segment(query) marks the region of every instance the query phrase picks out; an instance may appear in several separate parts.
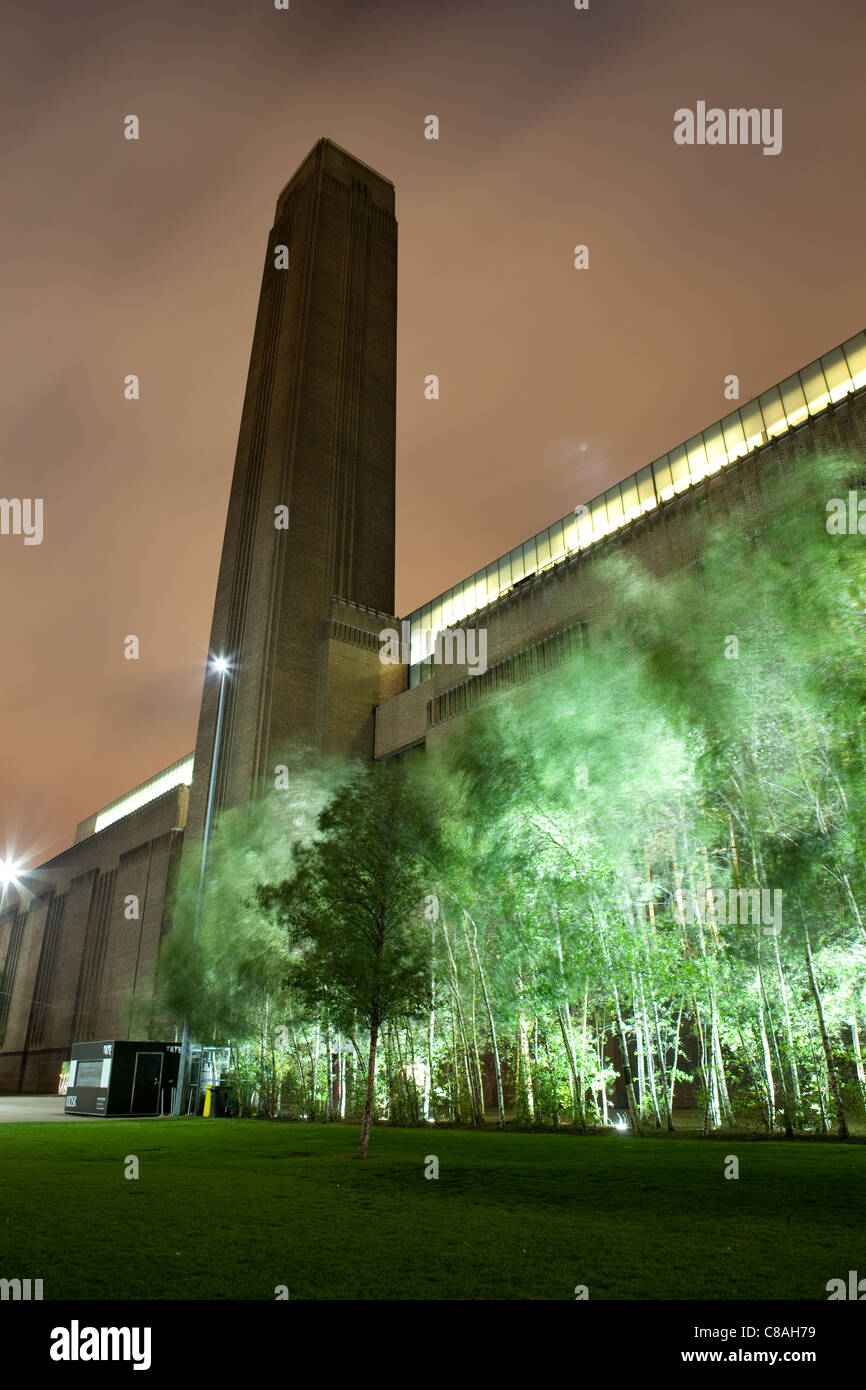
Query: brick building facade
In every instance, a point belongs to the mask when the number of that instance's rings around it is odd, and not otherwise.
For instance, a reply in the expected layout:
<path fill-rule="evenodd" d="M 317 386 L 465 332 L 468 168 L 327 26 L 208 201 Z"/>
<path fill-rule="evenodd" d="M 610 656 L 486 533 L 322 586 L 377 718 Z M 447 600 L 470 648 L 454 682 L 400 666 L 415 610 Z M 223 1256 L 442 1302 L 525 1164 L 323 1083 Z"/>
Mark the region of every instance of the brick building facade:
<path fill-rule="evenodd" d="M 280 195 L 268 242 L 215 601 L 210 650 L 230 661 L 215 788 L 216 808 L 243 805 L 270 776 L 290 741 L 326 751 L 380 759 L 447 737 L 450 724 L 495 689 L 542 673 L 572 655 L 608 600 L 598 576 L 598 558 L 613 547 L 627 547 L 659 578 L 698 559 L 700 530 L 693 517 L 716 521 L 741 504 L 758 525 L 765 512 L 765 485 L 823 449 L 841 451 L 866 466 L 866 334 L 859 335 L 592 502 L 580 526 L 566 518 L 412 616 L 413 643 L 429 612 L 431 626 L 485 630 L 488 669 L 474 676 L 467 665 L 435 665 L 413 658 L 399 665 L 380 662 L 380 633 L 401 626 L 393 615 L 396 380 L 396 230 L 393 185 L 331 142 L 319 141 Z M 194 753 L 80 825 L 74 844 L 7 889 L 0 913 L 0 1092 L 51 1092 L 74 1041 L 143 1036 L 160 942 L 171 924 L 171 892 L 182 852 L 198 856 L 216 737 L 218 682 L 206 676 Z"/>

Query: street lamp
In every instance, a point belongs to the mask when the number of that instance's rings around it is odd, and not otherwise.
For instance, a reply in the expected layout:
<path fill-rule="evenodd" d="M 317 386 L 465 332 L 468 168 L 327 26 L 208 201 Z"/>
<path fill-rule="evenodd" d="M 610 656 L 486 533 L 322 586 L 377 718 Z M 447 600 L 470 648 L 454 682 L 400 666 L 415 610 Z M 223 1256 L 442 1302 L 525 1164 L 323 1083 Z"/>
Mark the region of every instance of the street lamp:
<path fill-rule="evenodd" d="M 18 874 L 23 862 L 19 860 L 13 860 L 8 859 L 0 859 L 0 910 L 5 900 L 7 890 L 11 887 L 17 887 L 19 882 Z"/>
<path fill-rule="evenodd" d="M 16 883 L 21 862 L 9 859 L 0 859 L 0 881 L 4 888 Z"/>
<path fill-rule="evenodd" d="M 226 680 L 229 669 L 229 661 L 222 655 L 211 660 L 210 667 L 220 678 L 218 709 L 203 837 L 202 851 L 193 928 L 193 953 L 195 947 L 203 899 L 208 851 L 213 817 L 225 698 Z M 183 1024 L 179 1073 L 172 1113 L 180 1114 L 189 1071 L 190 1055 L 190 1044 L 189 1031 L 190 1009 L 187 1001 Z"/>

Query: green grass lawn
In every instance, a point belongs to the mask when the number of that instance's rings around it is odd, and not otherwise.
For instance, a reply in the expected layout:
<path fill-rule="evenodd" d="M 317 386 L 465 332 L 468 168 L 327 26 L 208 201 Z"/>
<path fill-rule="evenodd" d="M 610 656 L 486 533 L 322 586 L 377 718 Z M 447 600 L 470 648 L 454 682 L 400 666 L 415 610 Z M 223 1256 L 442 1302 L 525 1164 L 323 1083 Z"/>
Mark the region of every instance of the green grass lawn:
<path fill-rule="evenodd" d="M 681 1139 L 374 1129 L 367 1162 L 356 1161 L 357 1127 L 198 1119 L 7 1124 L 0 1125 L 0 1278 L 43 1278 L 46 1299 L 273 1299 L 276 1285 L 287 1285 L 291 1299 L 572 1299 L 578 1284 L 588 1285 L 590 1299 L 826 1299 L 826 1281 L 855 1269 L 866 1276 L 866 1146 Z M 740 1156 L 739 1180 L 722 1177 L 727 1153 Z M 427 1154 L 439 1156 L 439 1180 L 423 1177 Z M 123 1178 L 127 1154 L 140 1161 L 139 1180 Z"/>

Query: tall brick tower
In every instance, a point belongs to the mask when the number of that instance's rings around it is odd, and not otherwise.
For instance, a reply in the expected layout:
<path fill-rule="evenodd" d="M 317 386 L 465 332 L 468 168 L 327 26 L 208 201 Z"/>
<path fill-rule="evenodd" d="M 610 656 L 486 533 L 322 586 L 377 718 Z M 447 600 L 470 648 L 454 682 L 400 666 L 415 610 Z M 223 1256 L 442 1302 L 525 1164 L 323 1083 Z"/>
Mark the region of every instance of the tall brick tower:
<path fill-rule="evenodd" d="M 279 196 L 267 247 L 215 601 L 209 651 L 229 660 L 216 788 L 216 809 L 245 804 L 267 780 L 290 742 L 372 756 L 373 708 L 382 695 L 377 634 L 394 606 L 396 346 L 396 231 L 393 184 L 324 138 L 316 144 Z M 219 679 L 209 672 L 205 680 L 197 737 L 187 836 L 196 839 L 202 830 L 215 737 Z"/>

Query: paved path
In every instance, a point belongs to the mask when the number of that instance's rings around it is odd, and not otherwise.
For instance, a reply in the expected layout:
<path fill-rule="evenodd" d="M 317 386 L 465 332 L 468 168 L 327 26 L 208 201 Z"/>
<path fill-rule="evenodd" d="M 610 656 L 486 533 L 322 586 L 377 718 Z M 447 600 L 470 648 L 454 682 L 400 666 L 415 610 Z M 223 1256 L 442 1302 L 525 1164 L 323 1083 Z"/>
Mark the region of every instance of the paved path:
<path fill-rule="evenodd" d="M 70 1121 L 103 1118 L 97 1116 L 91 1117 L 64 1114 L 65 1097 L 54 1095 L 25 1096 L 21 1095 L 6 1096 L 0 1095 L 0 1123 L 35 1121 Z"/>

